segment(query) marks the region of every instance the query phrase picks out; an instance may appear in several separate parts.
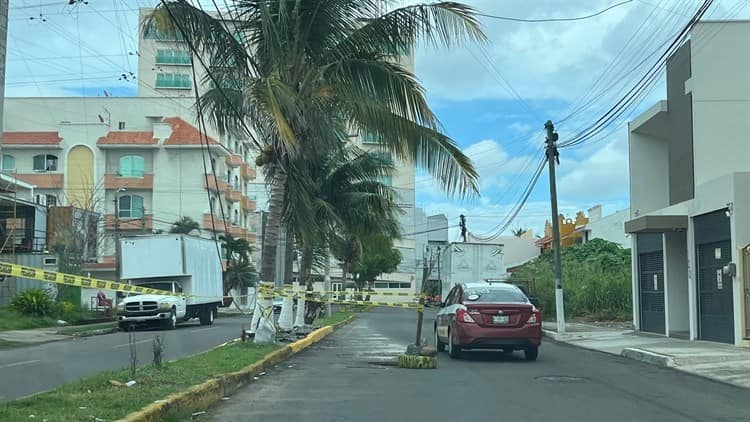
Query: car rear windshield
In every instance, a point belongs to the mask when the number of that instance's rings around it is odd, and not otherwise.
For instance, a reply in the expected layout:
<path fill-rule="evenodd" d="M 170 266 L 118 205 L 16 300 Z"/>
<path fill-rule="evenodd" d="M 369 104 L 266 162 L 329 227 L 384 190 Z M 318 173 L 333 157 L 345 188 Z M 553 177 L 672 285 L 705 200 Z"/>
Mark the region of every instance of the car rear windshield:
<path fill-rule="evenodd" d="M 485 287 L 481 288 L 468 288 L 464 293 L 465 300 L 471 302 L 521 302 L 525 303 L 529 301 L 524 294 L 519 290 L 506 288 L 500 288 Z"/>

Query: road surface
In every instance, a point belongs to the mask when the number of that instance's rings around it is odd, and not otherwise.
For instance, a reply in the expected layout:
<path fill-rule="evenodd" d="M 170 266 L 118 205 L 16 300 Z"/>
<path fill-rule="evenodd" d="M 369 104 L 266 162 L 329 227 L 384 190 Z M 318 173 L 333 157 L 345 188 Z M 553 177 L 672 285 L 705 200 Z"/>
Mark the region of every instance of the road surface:
<path fill-rule="evenodd" d="M 19 348 L 0 350 L 0 402 L 9 400 L 52 389 L 66 383 L 103 371 L 119 369 L 129 365 L 129 354 L 128 333 L 119 332 L 112 334 L 66 340 Z M 249 319 L 240 317 L 217 318 L 213 326 L 201 326 L 196 322 L 190 322 L 179 326 L 173 331 L 147 330 L 136 331 L 137 355 L 140 364 L 150 364 L 152 359 L 152 341 L 156 335 L 165 335 L 165 359 L 169 360 L 202 352 L 231 339 L 239 337 L 243 323 L 249 325 Z"/>
<path fill-rule="evenodd" d="M 411 311 L 382 309 L 359 315 L 359 319 L 279 366 L 216 407 L 210 409 L 202 420 L 225 421 L 254 420 L 285 422 L 303 420 L 307 422 L 356 421 L 444 421 L 515 420 L 591 422 L 674 421 L 750 421 L 750 404 L 748 391 L 677 372 L 618 357 L 549 342 L 543 343 L 538 362 L 525 362 L 520 351 L 509 357 L 487 352 L 473 353 L 463 361 L 452 360 L 444 353 L 440 354 L 438 370 L 412 370 L 368 364 L 373 360 L 398 354 L 413 340 L 415 317 Z M 431 337 L 432 316 L 426 318 L 427 337 Z"/>

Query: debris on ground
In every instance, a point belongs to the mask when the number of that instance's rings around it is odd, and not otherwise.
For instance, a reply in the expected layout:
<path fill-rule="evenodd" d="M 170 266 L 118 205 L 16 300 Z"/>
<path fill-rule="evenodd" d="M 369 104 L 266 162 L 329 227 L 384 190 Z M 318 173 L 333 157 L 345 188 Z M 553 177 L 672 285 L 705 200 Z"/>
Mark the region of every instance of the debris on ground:
<path fill-rule="evenodd" d="M 136 383 L 136 381 L 134 380 L 132 380 L 125 383 L 125 386 L 130 387 L 134 386 Z"/>
<path fill-rule="evenodd" d="M 115 380 L 109 380 L 110 385 L 116 387 L 121 387 L 125 386 L 125 384 L 119 381 Z"/>

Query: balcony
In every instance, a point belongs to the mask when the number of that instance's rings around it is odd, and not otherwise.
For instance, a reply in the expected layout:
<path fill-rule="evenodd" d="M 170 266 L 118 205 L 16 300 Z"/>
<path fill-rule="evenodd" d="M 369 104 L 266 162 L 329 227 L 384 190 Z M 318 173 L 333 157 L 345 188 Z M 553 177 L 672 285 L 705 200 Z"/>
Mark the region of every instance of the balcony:
<path fill-rule="evenodd" d="M 60 173 L 30 173 L 26 174 L 15 174 L 14 176 L 18 179 L 34 185 L 40 189 L 62 189 L 64 185 L 64 175 Z"/>
<path fill-rule="evenodd" d="M 257 206 L 256 201 L 247 196 L 242 196 L 242 209 L 246 211 L 255 211 Z"/>
<path fill-rule="evenodd" d="M 232 154 L 228 156 L 227 156 L 225 161 L 228 166 L 233 167 L 237 167 L 243 164 L 243 160 L 241 156 L 236 154 Z"/>
<path fill-rule="evenodd" d="M 237 202 L 241 200 L 242 196 L 242 195 L 240 191 L 230 187 L 227 191 L 226 194 L 226 199 L 229 201 L 233 202 Z"/>
<path fill-rule="evenodd" d="M 220 179 L 217 179 L 216 175 L 210 174 L 206 174 L 207 179 L 204 178 L 204 184 L 207 189 L 214 191 L 216 191 L 218 185 L 218 191 L 222 192 L 226 192 L 230 189 L 230 185 L 226 182 Z M 206 186 L 206 180 L 208 184 Z"/>
<path fill-rule="evenodd" d="M 225 232 L 225 224 L 229 226 L 229 223 L 225 221 L 220 217 L 207 213 L 203 214 L 203 223 L 202 228 L 213 231 L 215 226 L 215 232 Z"/>
<path fill-rule="evenodd" d="M 235 225 L 231 225 L 230 227 L 229 225 L 229 234 L 233 236 L 234 237 L 238 237 L 238 238 L 243 236 L 245 232 L 244 229 L 239 226 Z"/>
<path fill-rule="evenodd" d="M 146 214 L 143 219 L 139 218 L 119 218 L 119 229 L 122 231 L 131 231 L 144 230 L 149 232 L 153 230 L 153 214 Z M 114 230 L 117 220 L 113 214 L 108 214 L 104 216 L 104 226 L 105 230 Z"/>
<path fill-rule="evenodd" d="M 154 178 L 154 174 L 144 174 L 143 177 L 122 177 L 116 174 L 105 174 L 105 178 L 104 183 L 105 189 L 116 189 L 121 188 L 147 190 L 153 190 Z"/>
<path fill-rule="evenodd" d="M 256 177 L 256 170 L 255 168 L 251 168 L 246 162 L 241 165 L 242 169 L 242 177 L 247 180 L 254 180 Z"/>

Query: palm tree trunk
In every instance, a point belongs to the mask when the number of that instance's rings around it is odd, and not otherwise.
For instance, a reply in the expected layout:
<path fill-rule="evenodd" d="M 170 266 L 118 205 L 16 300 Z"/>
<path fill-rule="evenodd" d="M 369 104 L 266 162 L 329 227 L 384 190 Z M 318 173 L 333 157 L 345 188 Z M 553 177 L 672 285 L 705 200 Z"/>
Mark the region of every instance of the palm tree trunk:
<path fill-rule="evenodd" d="M 286 227 L 283 229 L 287 231 L 285 246 L 286 246 L 286 251 L 284 255 L 285 258 L 284 269 L 285 267 L 283 284 L 293 284 L 293 278 L 294 280 L 293 272 L 294 250 L 294 236 L 291 230 Z"/>
<path fill-rule="evenodd" d="M 283 170 L 279 169 L 274 176 L 271 186 L 268 217 L 264 231 L 262 251 L 261 280 L 267 282 L 274 283 L 276 274 L 276 258 L 279 239 L 281 220 L 281 215 L 285 193 L 287 175 Z"/>

